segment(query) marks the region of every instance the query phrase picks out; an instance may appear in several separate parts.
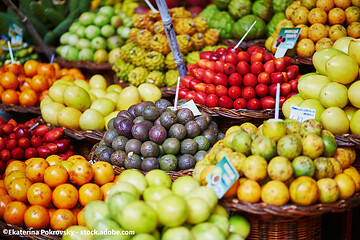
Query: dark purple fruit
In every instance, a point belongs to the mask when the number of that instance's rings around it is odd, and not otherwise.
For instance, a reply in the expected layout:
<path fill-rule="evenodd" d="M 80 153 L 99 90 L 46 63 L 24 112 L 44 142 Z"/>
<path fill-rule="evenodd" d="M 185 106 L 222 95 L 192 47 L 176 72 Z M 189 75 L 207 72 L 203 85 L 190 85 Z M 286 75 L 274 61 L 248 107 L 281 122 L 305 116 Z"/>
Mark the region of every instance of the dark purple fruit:
<path fill-rule="evenodd" d="M 116 129 L 119 135 L 121 135 L 130 138 L 132 137 L 131 133 L 131 129 L 133 125 L 133 122 L 131 120 L 127 119 L 124 119 L 120 121 L 118 126 L 116 126 Z"/>
<path fill-rule="evenodd" d="M 220 132 L 217 134 L 217 141 L 224 139 L 225 135 L 224 133 Z"/>
<path fill-rule="evenodd" d="M 154 121 L 154 125 L 161 125 L 160 121 L 160 117 L 158 118 Z"/>
<path fill-rule="evenodd" d="M 163 150 L 165 154 L 170 154 L 177 155 L 179 153 L 180 149 L 180 141 L 178 139 L 174 138 L 167 138 L 162 145 Z"/>
<path fill-rule="evenodd" d="M 124 163 L 126 156 L 126 152 L 121 150 L 117 150 L 119 151 L 116 151 L 111 154 L 111 159 L 110 157 L 111 163 L 111 164 L 119 167 L 124 167 Z"/>
<path fill-rule="evenodd" d="M 192 155 L 188 154 L 183 154 L 185 155 L 180 156 L 178 160 L 178 166 L 180 170 L 184 170 L 192 168 L 194 168 L 196 163 L 195 159 Z"/>
<path fill-rule="evenodd" d="M 156 101 L 155 104 L 155 105 L 158 109 L 160 114 L 161 114 L 166 111 L 167 108 L 171 106 L 172 106 L 171 102 L 165 99 L 160 99 Z"/>
<path fill-rule="evenodd" d="M 124 161 L 124 164 L 125 168 L 130 169 L 141 169 L 141 165 L 142 161 L 139 155 L 136 154 L 132 152 L 128 153 Z"/>
<path fill-rule="evenodd" d="M 136 116 L 134 111 L 135 105 L 131 105 L 127 111 L 135 118 Z"/>
<path fill-rule="evenodd" d="M 111 161 L 111 156 L 113 152 L 114 151 L 110 148 L 105 148 L 107 149 L 102 150 L 99 155 L 99 159 L 100 161 L 104 161 L 110 163 Z"/>
<path fill-rule="evenodd" d="M 133 122 L 134 124 L 145 121 L 144 117 L 143 116 L 139 116 L 137 117 L 133 120 Z"/>
<path fill-rule="evenodd" d="M 200 128 L 200 127 L 197 122 L 193 121 L 190 121 L 185 124 L 185 128 L 187 132 L 187 137 L 190 138 L 194 138 L 196 137 L 201 133 Z"/>
<path fill-rule="evenodd" d="M 169 130 L 169 136 L 173 138 L 177 138 L 180 142 L 181 141 L 186 137 L 187 132 L 185 126 L 181 124 L 175 124 L 171 126 Z"/>
<path fill-rule="evenodd" d="M 104 142 L 108 147 L 112 147 L 112 142 L 116 136 L 117 137 L 119 135 L 117 131 L 118 130 L 112 129 L 110 129 L 106 131 L 103 137 Z"/>
<path fill-rule="evenodd" d="M 150 130 L 153 126 L 154 125 L 153 122 L 152 122 L 148 120 L 144 120 L 143 123 L 148 126 L 148 127 Z"/>
<path fill-rule="evenodd" d="M 210 142 L 210 144 L 211 146 L 215 144 L 217 140 L 217 135 L 214 131 L 213 128 L 209 128 L 207 129 L 201 133 L 201 135 L 207 138 Z"/>
<path fill-rule="evenodd" d="M 95 156 L 99 157 L 102 150 L 103 151 L 105 149 L 112 149 L 110 148 L 105 144 L 106 145 L 101 145 L 99 144 L 96 149 L 95 152 Z"/>
<path fill-rule="evenodd" d="M 142 115 L 145 119 L 153 122 L 154 121 L 160 116 L 159 110 L 154 106 L 146 106 L 143 111 L 142 114 Z"/>
<path fill-rule="evenodd" d="M 206 151 L 200 150 L 202 151 L 198 151 L 194 156 L 196 163 L 203 159 L 207 154 L 207 151 Z"/>
<path fill-rule="evenodd" d="M 210 121 L 208 127 L 209 128 L 213 129 L 216 135 L 218 132 L 218 124 L 214 121 Z"/>
<path fill-rule="evenodd" d="M 155 143 L 151 141 L 145 141 L 141 146 L 141 147 L 140 151 L 142 156 L 146 158 L 147 157 L 158 157 L 159 155 L 160 149 L 159 151 L 159 146 Z"/>
<path fill-rule="evenodd" d="M 177 169 L 178 161 L 177 157 L 171 154 L 167 154 L 167 155 L 162 156 L 160 160 L 160 169 L 164 170 L 165 171 L 175 171 Z"/>
<path fill-rule="evenodd" d="M 141 151 L 140 153 L 140 147 L 141 149 L 142 142 L 136 139 L 131 139 L 126 143 L 125 148 L 126 153 L 134 152 L 136 154 L 140 155 Z"/>
<path fill-rule="evenodd" d="M 117 117 L 124 117 L 132 121 L 133 119 L 134 121 L 134 116 L 131 115 L 131 113 L 125 110 L 121 110 L 117 115 Z"/>
<path fill-rule="evenodd" d="M 156 159 L 158 158 L 150 157 L 148 158 L 146 158 L 142 161 L 141 165 L 141 169 L 144 171 L 150 171 L 154 169 L 158 169 L 160 168 L 160 164 L 158 160 Z"/>
<path fill-rule="evenodd" d="M 181 154 L 189 154 L 194 155 L 198 151 L 198 147 L 196 142 L 192 139 L 186 139 L 181 142 L 180 149 Z"/>
<path fill-rule="evenodd" d="M 166 111 L 160 115 L 160 121 L 161 125 L 167 129 L 168 129 L 178 121 L 176 114 L 170 111 Z"/>
<path fill-rule="evenodd" d="M 199 125 L 201 131 L 203 131 L 207 129 L 209 123 L 206 118 L 207 117 L 201 116 L 195 118 L 195 122 Z"/>
<path fill-rule="evenodd" d="M 167 137 L 167 133 L 166 129 L 162 126 L 160 125 L 156 125 L 151 128 L 149 132 L 149 136 L 150 140 L 158 144 L 162 144 L 165 140 Z"/>
<path fill-rule="evenodd" d="M 155 104 L 149 101 L 145 101 L 147 102 L 142 102 L 135 105 L 134 110 L 135 115 L 138 116 L 142 116 L 142 113 L 145 107 L 148 106 L 155 106 Z"/>
<path fill-rule="evenodd" d="M 113 123 L 115 119 L 116 118 L 113 118 L 110 120 L 109 121 L 107 124 L 108 129 L 115 129 Z"/>
<path fill-rule="evenodd" d="M 182 109 L 178 110 L 177 115 L 178 121 L 179 123 L 184 125 L 185 124 L 190 121 L 194 120 L 194 116 L 192 111 L 190 109 L 186 108 L 180 108 Z"/>
<path fill-rule="evenodd" d="M 148 140 L 149 135 L 149 127 L 143 122 L 139 122 L 141 123 L 136 123 L 136 124 L 132 126 L 131 132 L 133 137 L 143 142 L 144 141 Z"/>
<path fill-rule="evenodd" d="M 211 118 L 209 114 L 205 112 L 201 112 L 202 115 L 200 116 L 205 117 L 205 118 L 209 124 L 211 120 Z"/>
<path fill-rule="evenodd" d="M 119 122 L 127 118 L 121 116 L 120 117 L 116 117 L 113 122 L 113 126 L 116 130 L 116 127 L 121 123 Z"/>
<path fill-rule="evenodd" d="M 121 150 L 125 151 L 125 146 L 127 142 L 129 139 L 124 136 L 118 136 L 114 138 L 112 142 L 112 147 L 114 151 Z"/>

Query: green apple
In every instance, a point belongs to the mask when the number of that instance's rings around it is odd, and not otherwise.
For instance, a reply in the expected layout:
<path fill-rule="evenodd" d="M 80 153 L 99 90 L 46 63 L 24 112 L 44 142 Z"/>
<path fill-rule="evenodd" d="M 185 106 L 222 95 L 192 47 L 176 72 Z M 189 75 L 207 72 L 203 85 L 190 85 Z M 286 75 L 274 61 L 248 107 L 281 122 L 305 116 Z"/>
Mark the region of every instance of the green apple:
<path fill-rule="evenodd" d="M 105 90 L 96 88 L 91 88 L 93 89 L 90 89 L 89 93 L 94 95 L 96 98 L 94 101 L 96 101 L 96 99 L 100 98 L 104 98 L 105 94 L 106 94 Z"/>
<path fill-rule="evenodd" d="M 302 81 L 298 83 L 298 89 L 300 94 L 302 98 L 307 99 L 319 99 L 320 97 L 320 92 L 322 88 L 323 87 L 327 84 L 331 82 L 329 78 L 327 76 L 321 75 L 310 75 L 306 77 L 305 76 Z"/>
<path fill-rule="evenodd" d="M 118 182 L 125 182 L 130 183 L 136 187 L 140 194 L 142 194 L 147 187 L 148 185 L 144 175 L 138 171 L 133 169 L 127 169 L 121 174 L 118 180 Z"/>
<path fill-rule="evenodd" d="M 59 103 L 64 103 L 64 97 L 63 97 L 65 89 L 70 86 L 66 84 L 63 84 L 54 82 L 57 84 L 52 84 L 54 85 L 49 88 L 49 95 L 52 100 Z M 59 79 L 58 81 L 60 81 Z"/>
<path fill-rule="evenodd" d="M 91 24 L 93 24 L 93 22 L 96 16 L 96 13 L 92 12 L 85 12 L 81 14 L 79 18 L 79 23 L 83 25 L 87 26 Z"/>
<path fill-rule="evenodd" d="M 66 106 L 61 103 L 55 102 L 50 102 L 42 107 L 41 109 L 41 113 L 42 117 L 45 121 L 46 122 L 56 127 L 60 126 L 59 125 L 57 118 L 59 112 Z"/>
<path fill-rule="evenodd" d="M 115 92 L 108 92 L 110 93 L 106 93 L 103 97 L 104 98 L 106 98 L 114 102 L 114 104 L 116 104 L 119 94 Z"/>
<path fill-rule="evenodd" d="M 298 106 L 305 100 L 298 94 L 286 100 L 282 106 L 282 111 L 285 117 L 288 118 L 290 117 L 290 114 L 292 106 Z"/>
<path fill-rule="evenodd" d="M 209 222 L 206 222 L 195 225 L 191 230 L 191 232 L 195 237 L 195 239 L 199 239 L 216 240 L 225 240 L 226 238 L 225 234 L 214 224 Z"/>
<path fill-rule="evenodd" d="M 85 130 L 95 129 L 96 130 L 103 131 L 105 126 L 104 125 L 104 118 L 102 114 L 98 111 L 94 109 L 87 109 L 81 116 L 79 120 L 79 123 L 80 129 Z"/>
<path fill-rule="evenodd" d="M 360 65 L 360 52 L 359 54 L 360 48 L 360 39 L 354 39 L 350 41 L 348 52 L 349 56 L 354 59 L 357 63 L 358 64 Z"/>
<path fill-rule="evenodd" d="M 351 119 L 350 124 L 351 133 L 353 134 L 360 135 L 360 110 L 357 110 L 353 115 Z"/>
<path fill-rule="evenodd" d="M 99 98 L 92 102 L 92 103 L 90 107 L 91 109 L 95 109 L 96 110 L 100 113 L 101 113 L 103 117 L 107 116 L 108 115 L 115 110 L 115 103 L 109 99 L 105 98 Z"/>
<path fill-rule="evenodd" d="M 145 101 L 150 101 L 155 102 L 160 99 L 161 99 L 162 94 L 159 88 L 156 86 L 152 84 L 148 83 L 142 83 L 138 88 L 139 93 L 142 100 Z"/>
<path fill-rule="evenodd" d="M 350 103 L 354 106 L 358 108 L 360 108 L 360 80 L 359 80 L 357 81 L 356 81 L 352 84 L 351 85 L 348 90 L 348 96 Z"/>
<path fill-rule="evenodd" d="M 93 75 L 89 80 L 89 83 L 91 88 L 99 88 L 105 90 L 107 85 L 106 80 L 103 76 L 99 74 L 97 74 Z"/>
<path fill-rule="evenodd" d="M 200 184 L 193 178 L 189 176 L 182 176 L 174 181 L 172 185 L 172 191 L 177 195 L 184 197 L 194 190 L 198 188 L 199 188 Z"/>
<path fill-rule="evenodd" d="M 138 88 L 137 88 L 134 86 L 129 86 L 125 88 L 124 88 L 119 95 L 117 102 L 117 110 L 121 111 L 122 110 L 128 110 L 128 108 L 132 105 L 134 105 L 141 102 L 140 94 L 139 93 Z"/>
<path fill-rule="evenodd" d="M 106 50 L 104 49 L 99 49 L 95 51 L 94 55 L 93 62 L 98 63 L 107 63 L 108 61 L 108 54 Z"/>
<path fill-rule="evenodd" d="M 315 52 L 312 59 L 315 69 L 321 74 L 326 75 L 327 73 L 326 68 L 326 64 L 328 60 L 332 57 L 340 54 L 345 55 L 344 52 L 334 48 L 324 48 Z"/>
<path fill-rule="evenodd" d="M 87 91 L 89 91 L 91 88 L 88 82 L 84 80 L 80 79 L 76 79 L 75 81 L 74 79 L 74 83 L 75 85 L 80 87 Z"/>
<path fill-rule="evenodd" d="M 77 109 L 83 112 L 84 111 L 89 108 L 91 104 L 91 100 L 90 96 L 88 92 L 82 88 L 78 86 L 70 86 L 65 89 L 63 96 L 64 100 L 64 102 L 68 107 L 72 107 Z"/>
<path fill-rule="evenodd" d="M 201 198 L 197 197 L 191 197 L 186 199 L 187 204 L 188 208 L 188 215 L 187 222 L 191 224 L 197 224 L 203 222 L 207 220 L 211 214 L 211 210 L 209 206 L 205 200 Z"/>
<path fill-rule="evenodd" d="M 332 57 L 326 62 L 326 69 L 327 75 L 331 81 L 340 82 L 338 83 L 347 84 L 353 82 L 357 77 L 359 73 L 359 66 L 357 62 L 351 57 L 345 54 L 340 54 Z"/>
<path fill-rule="evenodd" d="M 349 129 L 349 120 L 346 114 L 341 108 L 337 107 L 332 107 L 325 109 L 325 110 L 321 115 L 321 122 L 323 126 L 323 128 L 333 133 L 334 134 L 341 134 L 348 133 Z"/>
<path fill-rule="evenodd" d="M 94 50 L 105 49 L 107 48 L 107 44 L 106 40 L 102 37 L 100 36 L 98 36 L 94 38 L 91 41 L 91 46 Z"/>
<path fill-rule="evenodd" d="M 94 25 L 90 25 L 85 28 L 85 35 L 87 39 L 91 40 L 96 37 L 99 36 L 100 36 L 101 33 L 100 28 Z"/>
<path fill-rule="evenodd" d="M 250 224 L 248 220 L 245 217 L 237 215 L 238 216 L 234 216 L 230 217 L 229 222 L 230 220 L 230 233 L 236 233 L 241 235 L 245 238 L 247 238 L 250 232 Z"/>
<path fill-rule="evenodd" d="M 123 89 L 120 85 L 116 84 L 111 84 L 113 85 L 108 86 L 106 90 L 107 93 L 113 92 L 120 93 Z"/>
<path fill-rule="evenodd" d="M 342 109 L 345 111 L 345 112 L 349 120 L 350 121 L 351 121 L 353 114 L 359 109 L 357 108 L 352 106 L 348 106 Z"/>
<path fill-rule="evenodd" d="M 101 27 L 101 35 L 106 38 L 108 38 L 114 35 L 115 33 L 115 29 L 112 25 L 106 24 L 108 25 L 103 25 L 105 26 Z"/>
<path fill-rule="evenodd" d="M 322 105 L 326 108 L 331 107 L 338 107 L 342 108 L 346 106 L 348 102 L 348 89 L 342 84 L 335 82 L 330 82 L 323 87 L 320 92 L 320 101 Z"/>
<path fill-rule="evenodd" d="M 104 14 L 98 13 L 96 17 L 94 19 L 94 24 L 100 27 L 101 27 L 109 23 L 110 22 L 110 18 L 106 15 Z"/>
<path fill-rule="evenodd" d="M 79 122 L 80 124 L 80 118 L 82 114 L 82 112 L 76 108 L 72 107 L 64 107 L 66 108 L 62 108 L 58 114 L 57 119 L 59 126 L 68 128 L 72 128 L 78 130 L 80 127 Z"/>
<path fill-rule="evenodd" d="M 349 37 L 344 37 L 337 39 L 333 44 L 332 48 L 337 49 L 347 54 L 348 54 L 349 47 L 350 41 L 354 39 L 355 38 Z"/>

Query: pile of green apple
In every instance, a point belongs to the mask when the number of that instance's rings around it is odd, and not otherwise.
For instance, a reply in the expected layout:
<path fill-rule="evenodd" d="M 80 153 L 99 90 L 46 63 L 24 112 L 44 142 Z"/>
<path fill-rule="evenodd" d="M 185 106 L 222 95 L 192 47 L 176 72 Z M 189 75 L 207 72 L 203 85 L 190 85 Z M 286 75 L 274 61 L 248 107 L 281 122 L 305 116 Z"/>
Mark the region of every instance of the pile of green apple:
<path fill-rule="evenodd" d="M 102 131 L 107 128 L 107 124 L 112 118 L 116 117 L 119 111 L 127 109 L 131 105 L 139 103 L 142 101 L 155 101 L 161 98 L 162 95 L 160 89 L 154 85 L 149 83 L 144 83 L 138 87 L 130 86 L 123 88 L 119 85 L 115 84 L 108 86 L 106 80 L 102 75 L 96 74 L 87 81 L 79 79 L 71 81 L 61 79 L 56 81 L 49 89 L 49 97 L 43 99 L 40 104 L 41 113 L 44 120 L 57 128 L 58 126 L 80 130 L 97 130 Z"/>
<path fill-rule="evenodd" d="M 299 94 L 285 101 L 282 107 L 282 111 L 285 117 L 289 118 L 292 105 L 316 110 L 316 114 L 315 119 L 321 122 L 324 128 L 335 134 L 341 134 L 350 133 L 360 135 L 360 83 L 359 76 L 360 54 L 360 40 L 346 37 L 337 40 L 332 48 L 321 49 L 314 54 L 312 60 L 317 73 L 307 73 L 298 80 L 298 88 Z"/>
<path fill-rule="evenodd" d="M 68 228 L 63 238 L 64 240 L 75 239 L 81 239 L 81 232 L 90 231 L 108 233 L 108 235 L 102 235 L 100 239 L 147 240 L 204 240 L 243 240 L 250 234 L 250 224 L 243 216 L 233 216 L 229 219 L 226 210 L 218 204 L 218 199 L 214 190 L 204 186 L 200 186 L 198 182 L 190 176 L 183 176 L 172 182 L 169 176 L 161 170 L 152 170 L 145 176 L 132 168 L 121 173 L 117 182 L 113 186 L 104 201 L 94 201 L 85 206 L 84 215 L 86 226 L 73 226 Z M 115 235 L 123 231 L 133 231 L 137 235 Z"/>
<path fill-rule="evenodd" d="M 78 19 L 70 26 L 69 31 L 64 33 L 60 38 L 61 47 L 60 45 L 56 51 L 62 58 L 73 61 L 86 60 L 97 63 L 107 63 L 109 56 L 108 51 L 118 48 L 124 44 L 128 38 L 132 21 L 126 14 L 118 9 L 115 9 L 111 6 L 102 6 L 97 12 L 91 11 L 82 13 Z"/>

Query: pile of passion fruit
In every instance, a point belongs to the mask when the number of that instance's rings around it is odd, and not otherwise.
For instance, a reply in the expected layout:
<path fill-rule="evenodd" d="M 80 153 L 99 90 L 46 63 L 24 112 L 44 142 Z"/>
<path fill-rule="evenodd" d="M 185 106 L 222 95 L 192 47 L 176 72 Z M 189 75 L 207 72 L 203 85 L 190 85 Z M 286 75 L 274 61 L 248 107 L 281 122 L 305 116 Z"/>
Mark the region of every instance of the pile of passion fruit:
<path fill-rule="evenodd" d="M 182 108 L 175 110 L 170 102 L 164 99 L 154 102 L 142 102 L 132 106 L 127 110 L 123 110 L 118 113 L 117 117 L 110 120 L 108 124 L 108 128 L 95 150 L 94 155 L 101 161 L 105 161 L 117 166 L 129 169 L 139 169 L 145 171 L 149 171 L 153 169 L 161 169 L 167 171 L 173 171 L 184 170 L 194 168 L 195 164 L 205 156 L 207 152 L 216 142 L 224 137 L 223 133 L 219 132 L 217 124 L 211 118 L 207 113 L 201 111 L 201 115 L 195 116 L 191 110 L 187 108 Z"/>

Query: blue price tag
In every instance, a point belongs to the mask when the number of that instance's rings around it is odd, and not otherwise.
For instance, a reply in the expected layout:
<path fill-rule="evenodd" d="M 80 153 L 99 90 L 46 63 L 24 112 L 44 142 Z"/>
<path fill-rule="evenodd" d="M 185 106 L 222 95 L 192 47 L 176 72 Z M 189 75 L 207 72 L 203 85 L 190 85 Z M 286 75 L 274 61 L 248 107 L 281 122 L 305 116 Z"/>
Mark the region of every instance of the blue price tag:
<path fill-rule="evenodd" d="M 15 23 L 11 22 L 10 21 L 8 32 L 8 36 L 10 37 L 12 45 L 13 44 L 21 44 L 23 41 L 23 28 Z"/>
<path fill-rule="evenodd" d="M 275 56 L 276 58 L 283 57 L 288 49 L 290 49 L 294 48 L 295 45 L 299 35 L 301 31 L 301 28 L 282 28 L 280 31 L 278 36 L 277 39 L 276 39 L 273 47 L 278 49 L 277 50 L 275 54 Z"/>
<path fill-rule="evenodd" d="M 216 193 L 218 198 L 221 199 L 231 186 L 238 180 L 239 176 L 239 174 L 235 168 L 229 160 L 225 157 L 221 160 L 221 161 L 217 163 L 213 170 L 208 174 L 206 178 L 207 182 L 208 182 L 207 187 L 212 188 Z"/>
<path fill-rule="evenodd" d="M 292 119 L 294 119 L 300 122 L 301 123 L 304 121 L 311 119 L 315 119 L 316 114 L 316 110 L 314 109 L 298 107 L 299 106 L 292 106 L 291 109 L 289 118 Z"/>

